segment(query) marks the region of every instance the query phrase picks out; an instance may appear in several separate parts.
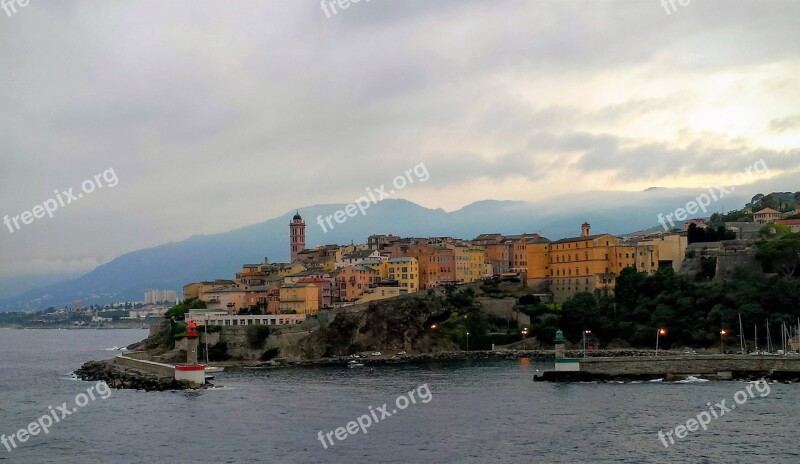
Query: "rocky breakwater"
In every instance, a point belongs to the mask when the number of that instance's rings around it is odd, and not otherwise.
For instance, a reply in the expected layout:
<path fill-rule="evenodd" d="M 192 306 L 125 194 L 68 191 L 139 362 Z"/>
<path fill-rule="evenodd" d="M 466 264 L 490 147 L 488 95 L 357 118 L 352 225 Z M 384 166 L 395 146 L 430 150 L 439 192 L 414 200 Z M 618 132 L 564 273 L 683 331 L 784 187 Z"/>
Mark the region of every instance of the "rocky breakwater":
<path fill-rule="evenodd" d="M 151 391 L 163 391 L 197 389 L 204 388 L 190 382 L 177 380 L 173 377 L 160 377 L 139 370 L 121 367 L 114 364 L 113 360 L 105 361 L 87 361 L 74 373 L 79 379 L 89 381 L 104 381 L 109 387 L 117 389 L 127 389 Z"/>

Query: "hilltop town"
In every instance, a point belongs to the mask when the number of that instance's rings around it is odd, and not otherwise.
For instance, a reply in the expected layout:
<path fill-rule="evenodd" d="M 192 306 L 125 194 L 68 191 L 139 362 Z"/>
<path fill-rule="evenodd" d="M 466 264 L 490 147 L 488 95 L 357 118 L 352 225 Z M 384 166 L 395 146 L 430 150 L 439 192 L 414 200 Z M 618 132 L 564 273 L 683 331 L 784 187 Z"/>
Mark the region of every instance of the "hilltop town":
<path fill-rule="evenodd" d="M 580 293 L 612 294 L 619 274 L 627 267 L 645 275 L 653 275 L 660 269 L 669 268 L 679 274 L 695 276 L 705 272 L 709 278 L 714 277 L 718 268 L 723 274 L 739 267 L 757 267 L 754 243 L 772 232 L 800 232 L 800 209 L 795 208 L 794 194 L 757 195 L 744 209 L 723 216 L 716 214 L 709 219 L 693 219 L 686 221 L 681 229 L 636 233 L 623 237 L 593 232 L 589 223 L 583 223 L 577 236 L 552 240 L 535 233 L 512 235 L 485 233 L 470 240 L 448 237 L 404 238 L 393 235 L 370 235 L 364 244 L 318 246 L 313 249 L 306 249 L 306 224 L 298 211 L 288 226 L 291 262 L 246 264 L 233 278 L 191 283 L 183 287 L 183 300 L 205 302 L 205 308 L 192 308 L 192 319 L 222 326 L 266 323 L 272 325 L 297 324 L 323 310 L 373 302 L 448 285 L 467 284 L 491 279 L 518 282 L 544 302 L 560 304 Z M 700 257 L 714 257 L 714 270 L 709 272 L 703 261 Z M 768 207 L 777 201 L 785 212 Z"/>

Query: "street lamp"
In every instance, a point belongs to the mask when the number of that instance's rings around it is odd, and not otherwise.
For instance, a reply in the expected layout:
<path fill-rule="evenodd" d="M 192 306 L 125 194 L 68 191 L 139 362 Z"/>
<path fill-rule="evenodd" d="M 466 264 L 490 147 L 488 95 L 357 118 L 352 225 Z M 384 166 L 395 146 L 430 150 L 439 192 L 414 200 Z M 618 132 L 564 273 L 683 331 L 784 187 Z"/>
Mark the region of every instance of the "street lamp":
<path fill-rule="evenodd" d="M 667 330 L 666 329 L 662 327 L 657 330 L 657 334 L 656 349 L 655 354 L 657 357 L 658 353 L 659 339 L 661 336 L 665 336 L 667 334 Z"/>
<path fill-rule="evenodd" d="M 468 332 L 466 332 L 466 351 L 469 351 L 469 337 L 470 333 Z"/>
<path fill-rule="evenodd" d="M 721 354 L 724 354 L 724 336 L 727 335 L 727 331 L 724 329 L 723 328 L 720 332 L 721 346 Z"/>
<path fill-rule="evenodd" d="M 586 355 L 586 348 L 588 335 L 591 334 L 591 330 L 584 330 L 583 333 L 583 356 L 585 359 Z"/>

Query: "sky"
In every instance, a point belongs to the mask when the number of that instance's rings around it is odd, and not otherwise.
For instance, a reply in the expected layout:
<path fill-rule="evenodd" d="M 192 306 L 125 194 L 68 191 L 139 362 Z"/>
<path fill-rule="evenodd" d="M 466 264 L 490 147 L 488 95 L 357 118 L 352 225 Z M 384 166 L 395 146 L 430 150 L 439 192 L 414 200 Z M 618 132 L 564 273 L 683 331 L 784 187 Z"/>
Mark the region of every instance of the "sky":
<path fill-rule="evenodd" d="M 307 205 L 350 202 L 422 163 L 430 175 L 392 196 L 450 212 L 478 200 L 539 200 L 592 191 L 640 191 L 651 187 L 700 188 L 721 182 L 763 158 L 773 176 L 789 178 L 800 169 L 800 1 L 693 0 L 673 8 L 658 1 L 364 0 L 334 9 L 315 0 L 212 1 L 200 0 L 33 1 L 9 14 L 0 8 L 0 216 L 12 218 L 26 211 L 42 216 L 0 228 L 0 278 L 83 273 L 122 254 L 195 235 L 222 232 L 266 220 Z"/>

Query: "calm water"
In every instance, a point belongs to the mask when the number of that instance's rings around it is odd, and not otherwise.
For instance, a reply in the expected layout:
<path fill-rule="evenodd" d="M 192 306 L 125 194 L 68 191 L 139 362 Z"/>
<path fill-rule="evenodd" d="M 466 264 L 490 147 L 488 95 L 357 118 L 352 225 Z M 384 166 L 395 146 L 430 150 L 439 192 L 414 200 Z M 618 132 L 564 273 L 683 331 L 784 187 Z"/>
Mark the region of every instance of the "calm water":
<path fill-rule="evenodd" d="M 762 399 L 758 396 L 710 424 L 708 431 L 692 434 L 665 450 L 656 433 L 677 426 L 707 409 L 706 403 L 726 399 L 729 406 L 735 393 L 747 385 L 740 382 L 614 384 L 543 384 L 530 381 L 536 368 L 547 368 L 546 364 L 505 361 L 501 362 L 465 362 L 365 369 L 299 368 L 272 370 L 233 370 L 218 375 L 214 383 L 224 387 L 198 393 L 150 393 L 114 390 L 106 400 L 99 397 L 52 427 L 49 434 L 34 436 L 10 453 L 0 445 L 0 461 L 27 463 L 146 463 L 177 462 L 214 463 L 266 462 L 275 463 L 464 463 L 655 462 L 741 462 L 800 463 L 797 435 L 800 385 L 771 385 L 771 392 Z M 93 384 L 72 379 L 70 373 L 84 361 L 113 355 L 107 348 L 126 345 L 147 335 L 143 330 L 0 330 L 0 432 L 8 436 L 48 412 L 48 405 L 75 404 L 75 397 Z M 390 412 L 397 397 L 423 384 L 429 385 L 433 400 L 426 404 L 418 402 L 370 427 L 367 435 L 355 434 L 325 450 L 318 439 L 318 431 L 329 432 L 388 402 Z"/>

